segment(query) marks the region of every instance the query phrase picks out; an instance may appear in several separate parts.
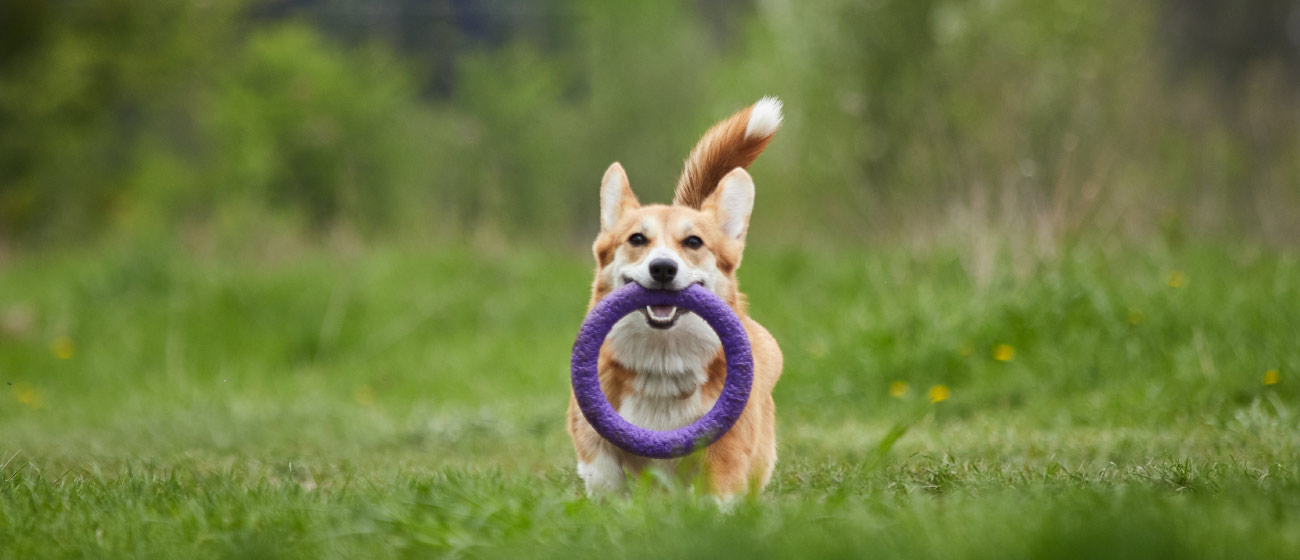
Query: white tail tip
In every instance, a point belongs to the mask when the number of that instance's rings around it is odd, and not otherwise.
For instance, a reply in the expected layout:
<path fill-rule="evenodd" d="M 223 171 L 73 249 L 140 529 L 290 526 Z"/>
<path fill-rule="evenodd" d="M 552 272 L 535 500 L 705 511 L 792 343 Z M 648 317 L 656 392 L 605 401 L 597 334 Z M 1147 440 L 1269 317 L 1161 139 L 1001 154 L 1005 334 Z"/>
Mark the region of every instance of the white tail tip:
<path fill-rule="evenodd" d="M 782 109 L 782 103 L 778 98 L 771 96 L 765 96 L 755 103 L 751 111 L 745 134 L 749 138 L 759 138 L 772 135 L 780 126 L 783 120 Z"/>

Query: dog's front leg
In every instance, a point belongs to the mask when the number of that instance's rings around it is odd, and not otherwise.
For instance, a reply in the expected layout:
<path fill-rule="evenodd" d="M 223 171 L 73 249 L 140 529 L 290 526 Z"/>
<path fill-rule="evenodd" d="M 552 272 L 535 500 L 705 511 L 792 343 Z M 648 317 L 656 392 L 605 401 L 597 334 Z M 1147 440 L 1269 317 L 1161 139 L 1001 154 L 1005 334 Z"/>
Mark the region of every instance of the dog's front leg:
<path fill-rule="evenodd" d="M 608 450 L 605 445 L 600 445 L 591 455 L 587 461 L 580 457 L 577 466 L 577 472 L 584 482 L 588 497 L 595 497 L 620 492 L 625 488 L 627 477 L 615 452 Z"/>
<path fill-rule="evenodd" d="M 626 485 L 626 475 L 617 450 L 597 433 L 581 414 L 576 402 L 571 395 L 567 417 L 568 428 L 577 456 L 577 473 L 583 481 L 587 495 L 593 497 L 622 491 Z"/>

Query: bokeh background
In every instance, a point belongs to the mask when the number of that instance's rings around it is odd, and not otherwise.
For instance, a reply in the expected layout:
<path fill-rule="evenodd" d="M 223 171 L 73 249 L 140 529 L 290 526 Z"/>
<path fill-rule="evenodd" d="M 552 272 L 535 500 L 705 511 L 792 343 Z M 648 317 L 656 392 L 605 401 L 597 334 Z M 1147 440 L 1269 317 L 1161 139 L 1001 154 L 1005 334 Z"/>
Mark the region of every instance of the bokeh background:
<path fill-rule="evenodd" d="M 643 199 L 666 201 L 683 157 L 707 125 L 767 93 L 786 101 L 787 126 L 755 168 L 759 187 L 756 239 L 859 243 L 969 236 L 972 228 L 1001 228 L 1048 248 L 1084 230 L 1146 239 L 1233 235 L 1286 244 L 1300 238 L 1300 108 L 1300 8 L 1291 0 L 1115 2 L 1029 1 L 831 1 L 814 3 L 734 0 L 648 2 L 367 0 L 363 1 L 182 2 L 98 0 L 6 3 L 0 27 L 0 242 L 9 249 L 83 243 L 109 236 L 178 236 L 190 243 L 284 235 L 408 236 L 442 240 L 482 234 L 513 241 L 585 244 L 595 230 L 597 180 L 609 161 L 623 161 Z"/>
<path fill-rule="evenodd" d="M 173 558 L 650 557 L 1112 558 L 1300 558 L 1300 4 L 1293 0 L 968 0 L 356 1 L 0 0 L 0 556 Z M 686 153 L 709 125 L 766 94 L 785 101 L 785 125 L 752 169 L 758 193 L 740 280 L 754 316 L 780 341 L 786 364 L 776 391 L 780 463 L 767 492 L 720 515 L 715 504 L 666 477 L 634 479 L 629 500 L 586 500 L 564 427 L 570 349 L 589 297 L 600 176 L 611 161 L 622 161 L 641 200 L 667 202 Z"/>

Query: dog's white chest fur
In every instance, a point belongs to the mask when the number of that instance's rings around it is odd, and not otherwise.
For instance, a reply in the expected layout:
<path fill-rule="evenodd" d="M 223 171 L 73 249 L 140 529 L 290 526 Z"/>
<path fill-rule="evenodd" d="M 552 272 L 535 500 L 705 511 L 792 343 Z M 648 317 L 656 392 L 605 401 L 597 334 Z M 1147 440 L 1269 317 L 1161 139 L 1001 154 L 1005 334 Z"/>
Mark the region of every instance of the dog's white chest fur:
<path fill-rule="evenodd" d="M 713 403 L 705 400 L 698 389 L 708 380 L 705 369 L 722 345 L 716 334 L 698 315 L 690 314 L 681 317 L 671 330 L 659 330 L 648 327 L 640 314 L 632 314 L 617 322 L 608 337 L 616 361 L 636 373 L 631 392 L 624 397 L 619 408 L 620 415 L 633 424 L 647 429 L 668 430 L 684 427 L 701 417 Z"/>

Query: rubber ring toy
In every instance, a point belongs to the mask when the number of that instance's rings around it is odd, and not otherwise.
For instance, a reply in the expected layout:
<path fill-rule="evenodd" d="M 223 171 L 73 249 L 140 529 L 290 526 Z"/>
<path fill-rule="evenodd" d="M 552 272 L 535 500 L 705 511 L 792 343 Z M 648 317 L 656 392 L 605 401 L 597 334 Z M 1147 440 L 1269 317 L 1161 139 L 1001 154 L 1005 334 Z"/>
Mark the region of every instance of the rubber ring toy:
<path fill-rule="evenodd" d="M 664 459 L 682 457 L 713 443 L 732 427 L 746 407 L 752 385 L 753 363 L 750 342 L 741 322 L 725 301 L 702 286 L 693 284 L 681 291 L 649 290 L 634 281 L 608 294 L 588 313 L 578 333 L 571 358 L 571 377 L 575 397 L 580 409 L 591 426 L 604 438 L 623 450 L 643 457 Z M 648 306 L 675 306 L 697 313 L 716 332 L 722 343 L 726 364 L 724 386 L 714 406 L 702 417 L 691 425 L 668 431 L 651 430 L 634 425 L 620 416 L 603 393 L 598 376 L 598 358 L 602 344 L 615 324 L 629 313 Z"/>

